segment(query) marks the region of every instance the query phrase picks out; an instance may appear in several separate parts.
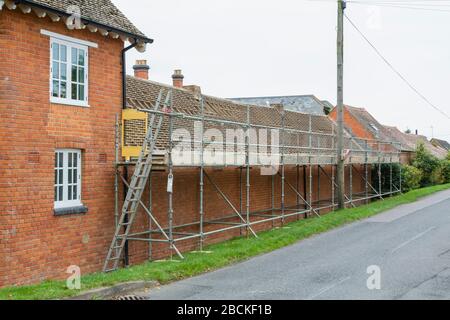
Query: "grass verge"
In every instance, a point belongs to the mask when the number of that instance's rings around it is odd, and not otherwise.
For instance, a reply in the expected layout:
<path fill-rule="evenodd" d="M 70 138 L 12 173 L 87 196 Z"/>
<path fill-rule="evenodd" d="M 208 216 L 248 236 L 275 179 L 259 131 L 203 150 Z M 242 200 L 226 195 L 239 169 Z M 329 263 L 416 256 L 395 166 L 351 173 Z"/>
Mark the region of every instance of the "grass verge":
<path fill-rule="evenodd" d="M 213 251 L 209 254 L 187 253 L 184 260 L 177 263 L 171 262 L 150 262 L 107 274 L 101 273 L 90 274 L 82 277 L 82 291 L 113 285 L 124 282 L 143 280 L 156 280 L 162 284 L 196 275 L 223 267 L 234 263 L 290 245 L 301 240 L 330 230 L 358 220 L 364 219 L 400 205 L 413 202 L 422 197 L 450 188 L 450 184 L 446 184 L 417 190 L 381 201 L 374 202 L 368 205 L 339 211 L 326 215 L 321 218 L 314 218 L 290 223 L 288 229 L 276 229 L 259 233 L 259 238 L 244 239 L 238 238 L 222 243 L 209 246 L 204 250 Z M 0 299 L 4 300 L 17 299 L 15 300 L 54 299 L 78 295 L 82 292 L 67 289 L 64 281 L 47 281 L 40 284 L 20 287 L 11 287 L 0 289 Z"/>

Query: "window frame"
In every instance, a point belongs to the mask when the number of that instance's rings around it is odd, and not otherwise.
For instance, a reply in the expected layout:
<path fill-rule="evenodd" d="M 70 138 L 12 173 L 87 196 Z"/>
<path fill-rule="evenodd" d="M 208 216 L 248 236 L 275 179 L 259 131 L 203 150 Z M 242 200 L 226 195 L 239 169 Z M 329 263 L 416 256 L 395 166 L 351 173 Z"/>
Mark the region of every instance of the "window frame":
<path fill-rule="evenodd" d="M 82 157 L 82 151 L 78 149 L 56 149 L 54 153 L 55 158 L 54 171 L 55 176 L 54 187 L 54 209 L 62 209 L 83 206 L 82 201 Z M 76 185 L 77 191 L 77 199 L 73 200 L 69 200 L 68 191 L 69 185 L 73 187 Z M 69 169 L 77 169 L 77 183 L 69 183 Z M 77 166 L 69 167 L 69 153 L 75 153 L 77 160 Z M 62 187 L 63 193 L 62 200 L 56 200 L 56 187 Z M 57 161 L 57 157 L 61 152 L 63 155 L 63 163 L 61 167 Z M 56 171 L 62 169 L 62 179 L 62 183 L 57 183 L 57 176 L 59 177 L 59 171 L 57 175 Z"/>
<path fill-rule="evenodd" d="M 79 43 L 72 42 L 55 37 L 50 37 L 50 65 L 49 88 L 50 101 L 51 103 L 85 107 L 89 107 L 89 46 Z M 55 44 L 67 46 L 66 61 L 66 81 L 67 85 L 66 92 L 66 98 L 56 97 L 53 96 L 53 64 L 54 60 L 53 53 L 53 47 Z M 85 51 L 84 58 L 84 100 L 76 100 L 72 99 L 72 85 L 73 83 L 77 84 L 77 89 L 80 82 L 72 82 L 72 49 L 83 50 Z"/>

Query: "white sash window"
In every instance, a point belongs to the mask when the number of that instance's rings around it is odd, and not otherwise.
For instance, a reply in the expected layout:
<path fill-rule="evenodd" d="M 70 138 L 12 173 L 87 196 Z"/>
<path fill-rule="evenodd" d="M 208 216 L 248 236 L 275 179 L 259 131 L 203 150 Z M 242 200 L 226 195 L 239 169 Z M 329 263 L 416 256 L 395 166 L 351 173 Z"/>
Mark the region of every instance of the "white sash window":
<path fill-rule="evenodd" d="M 55 150 L 55 178 L 54 193 L 55 209 L 74 207 L 82 205 L 81 200 L 81 150 L 65 149 Z"/>
<path fill-rule="evenodd" d="M 88 47 L 83 45 L 73 43 L 55 38 L 51 38 L 51 53 L 50 99 L 52 103 L 66 104 L 78 106 L 88 106 Z"/>

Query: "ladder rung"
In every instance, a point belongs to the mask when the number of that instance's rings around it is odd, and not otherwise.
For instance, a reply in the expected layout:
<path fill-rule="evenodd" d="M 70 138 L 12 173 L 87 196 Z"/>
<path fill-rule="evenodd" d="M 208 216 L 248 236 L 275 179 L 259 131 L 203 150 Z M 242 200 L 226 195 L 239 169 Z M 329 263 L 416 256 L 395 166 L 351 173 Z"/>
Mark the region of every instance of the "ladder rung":
<path fill-rule="evenodd" d="M 125 223 L 120 223 L 120 226 L 127 226 L 131 225 L 131 222 L 123 222 Z"/>
<path fill-rule="evenodd" d="M 132 188 L 132 190 L 144 190 L 144 188 L 142 187 L 136 187 Z"/>
<path fill-rule="evenodd" d="M 109 260 L 116 261 L 114 260 L 118 260 L 121 258 L 119 257 L 112 257 L 107 260 Z"/>

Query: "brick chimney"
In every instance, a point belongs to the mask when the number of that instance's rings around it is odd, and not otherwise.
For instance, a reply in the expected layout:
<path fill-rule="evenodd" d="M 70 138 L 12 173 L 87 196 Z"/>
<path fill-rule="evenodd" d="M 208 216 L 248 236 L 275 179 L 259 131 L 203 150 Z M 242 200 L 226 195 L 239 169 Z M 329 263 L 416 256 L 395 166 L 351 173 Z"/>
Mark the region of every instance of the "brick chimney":
<path fill-rule="evenodd" d="M 179 88 L 183 88 L 183 81 L 184 77 L 181 70 L 177 69 L 176 71 L 175 69 L 173 76 L 172 74 L 173 86 Z"/>
<path fill-rule="evenodd" d="M 146 80 L 150 79 L 149 78 L 149 70 L 150 68 L 148 64 L 147 65 L 147 60 L 137 60 L 135 65 L 133 66 L 134 72 L 135 77 L 138 78 Z"/>

